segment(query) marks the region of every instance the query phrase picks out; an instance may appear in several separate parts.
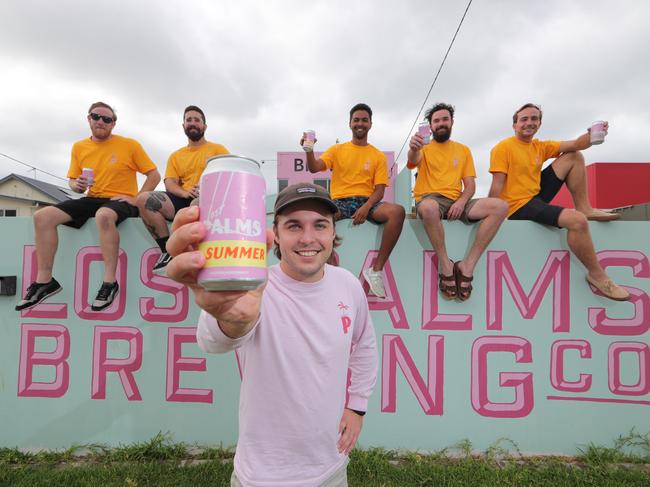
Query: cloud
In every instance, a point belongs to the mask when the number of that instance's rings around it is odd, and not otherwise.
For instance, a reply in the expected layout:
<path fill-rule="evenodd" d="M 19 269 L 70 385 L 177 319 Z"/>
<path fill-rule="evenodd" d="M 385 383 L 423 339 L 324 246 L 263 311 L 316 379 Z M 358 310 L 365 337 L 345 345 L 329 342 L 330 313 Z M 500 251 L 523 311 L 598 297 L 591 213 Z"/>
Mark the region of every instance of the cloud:
<path fill-rule="evenodd" d="M 467 4 L 456 2 L 362 0 L 352 3 L 341 0 L 307 3 L 299 1 L 154 1 L 95 3 L 67 0 L 54 3 L 30 0 L 0 5 L 0 68 L 3 74 L 3 89 L 0 95 L 0 151 L 64 176 L 72 143 L 89 134 L 84 115 L 89 104 L 100 99 L 116 106 L 120 118 L 115 132 L 138 139 L 163 171 L 169 153 L 186 143 L 180 126 L 183 108 L 190 103 L 202 106 L 208 118 L 208 139 L 225 144 L 231 151 L 265 161 L 270 174 L 277 151 L 298 150 L 298 139 L 305 128 L 317 130 L 320 148 L 349 137 L 348 109 L 359 100 L 369 103 L 374 109 L 371 143 L 382 149 L 398 152 L 407 138 Z M 645 60 L 649 36 L 645 25 L 650 9 L 648 2 L 592 0 L 529 2 L 498 0 L 487 2 L 473 2 L 426 105 L 442 100 L 456 105 L 457 113 L 453 137 L 471 147 L 477 164 L 479 196 L 487 193 L 489 150 L 497 141 L 512 134 L 510 118 L 515 108 L 530 100 L 545 107 L 541 138 L 566 139 L 579 135 L 595 119 L 608 119 L 612 126 L 606 143 L 585 153 L 588 160 L 642 161 L 650 159 L 644 132 L 650 115 L 650 97 L 646 88 L 649 69 Z M 3 166 L 9 173 L 15 167 L 8 163 Z"/>

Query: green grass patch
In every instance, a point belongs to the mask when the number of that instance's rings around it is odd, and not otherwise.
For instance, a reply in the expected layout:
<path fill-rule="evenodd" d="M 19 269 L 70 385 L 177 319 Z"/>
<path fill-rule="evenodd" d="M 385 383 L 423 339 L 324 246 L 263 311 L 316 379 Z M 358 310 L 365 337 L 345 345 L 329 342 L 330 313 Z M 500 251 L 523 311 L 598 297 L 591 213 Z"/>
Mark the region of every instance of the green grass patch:
<path fill-rule="evenodd" d="M 469 440 L 463 440 L 448 448 L 435 452 L 394 451 L 378 448 L 353 450 L 347 472 L 350 486 L 575 486 L 650 486 L 650 436 L 632 432 L 618 438 L 612 447 L 585 445 L 577 457 L 523 456 L 515 443 L 506 438 L 499 439 L 484 451 L 476 451 Z M 50 450 L 31 453 L 9 448 L 0 448 L 0 486 L 22 487 L 61 486 L 71 487 L 82 486 L 173 487 L 228 486 L 232 468 L 233 450 L 224 448 L 206 447 L 173 442 L 169 434 L 160 433 L 148 441 L 110 448 L 102 445 L 81 445 L 62 450 Z"/>

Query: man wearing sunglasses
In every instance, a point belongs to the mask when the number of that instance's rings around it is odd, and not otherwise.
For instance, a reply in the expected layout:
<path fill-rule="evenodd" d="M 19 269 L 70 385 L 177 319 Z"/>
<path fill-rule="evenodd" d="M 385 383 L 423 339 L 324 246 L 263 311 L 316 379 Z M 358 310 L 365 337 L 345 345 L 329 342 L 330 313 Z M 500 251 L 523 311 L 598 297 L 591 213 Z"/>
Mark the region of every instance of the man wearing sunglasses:
<path fill-rule="evenodd" d="M 567 240 L 570 249 L 587 269 L 586 281 L 608 298 L 619 301 L 630 300 L 630 294 L 609 277 L 599 263 L 589 229 L 588 220 L 607 221 L 618 219 L 620 215 L 594 209 L 588 200 L 587 179 L 584 158 L 581 151 L 592 146 L 589 130 L 574 140 L 560 141 L 543 141 L 534 138 L 542 123 L 542 111 L 538 105 L 527 103 L 518 109 L 513 116 L 514 136 L 501 141 L 491 151 L 490 168 L 493 178 L 489 196 L 501 198 L 509 204 L 508 217 L 512 220 L 529 220 L 551 226 L 567 229 Z M 567 209 L 550 203 L 565 183 L 571 193 L 576 209 Z M 542 171 L 543 162 L 549 159 L 555 160 Z"/>
<path fill-rule="evenodd" d="M 199 181 L 205 167 L 207 159 L 215 156 L 229 154 L 228 150 L 222 145 L 207 141 L 204 136 L 207 126 L 204 113 L 199 107 L 191 105 L 184 109 L 183 122 L 183 129 L 188 139 L 188 145 L 172 153 L 168 160 L 165 175 L 164 182 L 166 191 L 144 192 L 139 195 L 136 201 L 142 219 L 146 227 L 160 248 L 161 254 L 152 270 L 154 274 L 165 275 L 167 266 L 171 259 L 166 250 L 166 243 L 169 237 L 167 221 L 171 221 L 179 210 L 190 205 L 193 200 L 199 196 Z"/>
<path fill-rule="evenodd" d="M 160 176 L 154 164 L 137 141 L 111 133 L 117 118 L 113 109 L 107 103 L 97 102 L 90 106 L 87 117 L 91 132 L 91 137 L 78 141 L 73 145 L 68 175 L 70 188 L 77 193 L 88 193 L 85 197 L 68 201 L 41 209 L 34 214 L 35 239 L 38 268 L 36 280 L 28 288 L 24 297 L 16 306 L 16 310 L 26 309 L 61 291 L 61 286 L 52 275 L 53 265 L 58 243 L 57 227 L 61 224 L 75 228 L 81 228 L 89 218 L 95 217 L 104 263 L 103 282 L 91 307 L 93 311 L 100 311 L 111 305 L 119 289 L 116 277 L 120 239 L 117 226 L 127 218 L 138 216 L 135 198 L 138 192 L 136 173 L 144 174 L 146 178 L 140 192 L 153 190 L 160 181 Z M 92 169 L 92 180 L 84 175 L 83 169 Z"/>

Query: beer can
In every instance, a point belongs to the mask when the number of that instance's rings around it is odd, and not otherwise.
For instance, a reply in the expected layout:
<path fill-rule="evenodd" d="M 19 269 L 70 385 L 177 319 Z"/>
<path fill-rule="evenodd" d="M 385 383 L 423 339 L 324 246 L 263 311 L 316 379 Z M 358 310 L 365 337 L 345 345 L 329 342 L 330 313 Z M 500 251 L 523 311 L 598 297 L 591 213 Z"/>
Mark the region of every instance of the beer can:
<path fill-rule="evenodd" d="M 304 133 L 303 144 L 303 149 L 307 152 L 312 152 L 315 144 L 315 137 L 316 135 L 314 130 L 306 130 Z"/>
<path fill-rule="evenodd" d="M 431 140 L 431 130 L 430 126 L 428 122 L 423 122 L 419 124 L 418 129 L 418 133 L 424 140 L 424 144 L 429 144 Z"/>
<path fill-rule="evenodd" d="M 233 155 L 220 155 L 209 159 L 200 180 L 200 218 L 206 227 L 207 233 L 199 248 L 205 257 L 205 265 L 198 275 L 198 283 L 204 288 L 211 291 L 228 290 L 249 290 L 257 288 L 267 280 L 267 271 L 265 183 L 258 162 L 252 159 Z"/>
<path fill-rule="evenodd" d="M 82 176 L 87 179 L 89 187 L 93 185 L 94 181 L 94 173 L 93 168 L 90 168 L 86 167 L 82 169 Z"/>

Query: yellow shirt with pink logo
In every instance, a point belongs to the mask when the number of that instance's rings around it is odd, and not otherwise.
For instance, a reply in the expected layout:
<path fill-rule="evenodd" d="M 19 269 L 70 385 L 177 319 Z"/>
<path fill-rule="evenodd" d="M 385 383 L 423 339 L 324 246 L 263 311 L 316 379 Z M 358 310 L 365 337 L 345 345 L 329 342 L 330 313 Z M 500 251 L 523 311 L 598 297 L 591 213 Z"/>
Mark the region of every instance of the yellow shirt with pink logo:
<path fill-rule="evenodd" d="M 369 197 L 374 191 L 376 185 L 389 185 L 387 162 L 386 155 L 370 144 L 363 146 L 356 145 L 351 142 L 333 145 L 319 157 L 332 172 L 331 183 L 331 195 L 333 199 L 338 199 L 356 196 Z"/>
<path fill-rule="evenodd" d="M 82 168 L 92 168 L 94 181 L 86 196 L 100 198 L 108 198 L 119 195 L 135 196 L 138 192 L 136 173 L 145 174 L 157 168 L 138 142 L 132 139 L 113 134 L 109 139 L 101 142 L 94 142 L 90 137 L 77 142 L 73 145 L 67 178 L 77 179 L 82 173 Z"/>
<path fill-rule="evenodd" d="M 507 202 L 509 206 L 508 216 L 510 216 L 524 205 L 540 192 L 540 182 L 543 163 L 550 158 L 557 158 L 560 154 L 560 141 L 541 141 L 535 138 L 530 142 L 522 142 L 514 136 L 498 142 L 491 152 L 489 173 L 503 173 L 507 176 L 500 198 Z"/>
<path fill-rule="evenodd" d="M 466 177 L 477 177 L 471 152 L 468 147 L 460 143 L 450 140 L 444 143 L 431 142 L 423 147 L 421 151 L 422 157 L 420 162 L 413 192 L 415 200 L 419 202 L 426 194 L 437 193 L 456 201 L 462 193 L 462 179 Z"/>
<path fill-rule="evenodd" d="M 171 178 L 176 179 L 185 191 L 189 191 L 193 186 L 197 185 L 206 165 L 207 160 L 212 157 L 216 156 L 229 154 L 229 152 L 223 145 L 210 142 L 206 143 L 196 147 L 192 146 L 187 146 L 180 149 L 171 154 L 168 160 L 165 174 L 165 178 Z"/>

